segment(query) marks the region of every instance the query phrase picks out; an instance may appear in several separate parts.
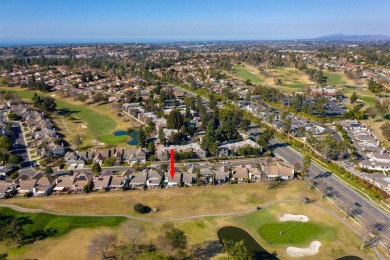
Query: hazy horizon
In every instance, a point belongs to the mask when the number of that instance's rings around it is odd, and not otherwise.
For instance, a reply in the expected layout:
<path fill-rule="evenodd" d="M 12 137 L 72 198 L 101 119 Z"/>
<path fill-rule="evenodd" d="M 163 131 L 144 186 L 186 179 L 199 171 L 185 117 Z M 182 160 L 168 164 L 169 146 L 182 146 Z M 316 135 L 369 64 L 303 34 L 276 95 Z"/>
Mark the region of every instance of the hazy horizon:
<path fill-rule="evenodd" d="M 208 1 L 201 0 L 193 1 L 180 1 L 176 0 L 164 1 L 151 0 L 137 1 L 124 1 L 113 0 L 109 2 L 99 0 L 95 1 L 87 0 L 81 2 L 73 0 L 65 1 L 56 1 L 40 0 L 34 1 L 22 0 L 18 1 L 4 0 L 0 2 L 0 41 L 1 45 L 20 44 L 100 43 L 147 42 L 208 41 L 224 41 L 289 40 L 310 39 L 326 35 L 338 34 L 355 35 L 390 35 L 390 17 L 387 13 L 390 9 L 390 1 L 380 0 L 374 2 L 366 0 L 348 1 L 333 0 L 315 1 L 306 0 L 298 1 L 260 1 L 250 0 L 244 1 L 222 0 Z"/>

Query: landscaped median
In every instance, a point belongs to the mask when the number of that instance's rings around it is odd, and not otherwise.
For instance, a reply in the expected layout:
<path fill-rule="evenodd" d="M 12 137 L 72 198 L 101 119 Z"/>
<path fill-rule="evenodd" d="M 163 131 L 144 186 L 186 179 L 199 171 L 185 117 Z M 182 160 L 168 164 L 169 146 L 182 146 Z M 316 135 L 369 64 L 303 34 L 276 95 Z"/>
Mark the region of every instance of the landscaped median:
<path fill-rule="evenodd" d="M 390 211 L 388 208 L 382 206 L 383 201 L 381 198 L 381 194 L 365 187 L 361 182 L 359 178 L 346 170 L 344 168 L 333 162 L 325 162 L 317 158 L 315 154 L 311 153 L 312 160 L 316 163 L 321 167 L 336 175 L 334 176 L 354 190 L 360 194 L 367 198 L 374 203 L 379 207 L 389 213 Z M 278 137 L 280 141 L 284 142 L 299 153 L 304 154 L 308 151 L 301 149 L 306 146 L 301 141 L 294 138 L 287 140 L 279 133 Z"/>

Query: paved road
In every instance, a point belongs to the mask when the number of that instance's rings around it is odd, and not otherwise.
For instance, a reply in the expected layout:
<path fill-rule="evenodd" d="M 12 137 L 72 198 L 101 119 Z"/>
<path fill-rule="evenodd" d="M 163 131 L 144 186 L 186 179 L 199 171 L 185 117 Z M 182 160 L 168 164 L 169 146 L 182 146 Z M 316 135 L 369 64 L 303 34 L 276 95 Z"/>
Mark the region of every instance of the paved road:
<path fill-rule="evenodd" d="M 376 73 L 378 76 L 385 80 L 389 83 L 390 83 L 390 78 L 381 73 Z"/>
<path fill-rule="evenodd" d="M 30 161 L 27 149 L 27 145 L 26 141 L 23 136 L 22 127 L 21 123 L 19 122 L 14 121 L 10 123 L 12 123 L 13 139 L 13 148 L 12 153 L 15 154 L 22 156 L 23 160 L 24 161 L 20 164 L 22 168 L 31 166 L 30 165 Z"/>
<path fill-rule="evenodd" d="M 316 163 L 312 162 L 311 166 L 308 173 L 310 179 L 311 178 L 317 182 L 317 187 L 324 192 L 331 191 L 331 199 L 342 208 L 345 210 L 352 211 L 360 223 L 366 228 L 370 230 L 376 229 L 375 230 L 381 238 L 381 243 L 390 249 L 390 216 L 344 183 L 336 177 L 331 174 L 322 175 L 327 172 L 327 171 Z M 302 164 L 303 156 L 290 147 L 275 139 L 270 141 L 276 154 L 291 164 L 299 163 Z"/>

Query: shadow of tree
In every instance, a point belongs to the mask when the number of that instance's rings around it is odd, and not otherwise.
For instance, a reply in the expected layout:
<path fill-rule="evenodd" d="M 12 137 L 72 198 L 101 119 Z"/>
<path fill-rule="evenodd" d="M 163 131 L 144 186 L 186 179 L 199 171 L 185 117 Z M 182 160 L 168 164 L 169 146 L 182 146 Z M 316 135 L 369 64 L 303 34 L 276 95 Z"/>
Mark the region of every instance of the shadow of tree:
<path fill-rule="evenodd" d="M 36 241 L 43 240 L 49 237 L 55 236 L 58 232 L 57 230 L 53 228 L 48 228 L 50 229 L 44 229 L 36 230 L 32 231 L 30 235 L 23 235 L 20 244 L 20 246 L 32 243 Z"/>
<path fill-rule="evenodd" d="M 33 230 L 30 234 L 26 234 L 25 227 L 27 225 L 33 225 L 34 221 L 30 217 L 24 216 L 16 217 L 12 215 L 0 214 L 0 233 L 5 228 L 10 225 L 13 221 L 17 220 L 18 232 L 17 237 L 20 238 L 18 242 L 18 247 L 28 244 L 32 243 L 39 240 L 43 240 L 49 237 L 55 236 L 59 231 L 53 228 Z"/>
<path fill-rule="evenodd" d="M 194 252 L 189 256 L 189 259 L 209 259 L 217 255 L 221 252 L 222 248 L 222 245 L 219 240 L 213 240 L 211 241 L 207 241 L 201 244 L 197 244 L 193 246 L 192 251 Z"/>
<path fill-rule="evenodd" d="M 63 109 L 58 109 L 57 112 L 57 114 L 62 116 L 76 114 L 74 113 L 79 113 L 80 111 L 75 110 L 71 110 L 67 108 L 61 108 Z"/>

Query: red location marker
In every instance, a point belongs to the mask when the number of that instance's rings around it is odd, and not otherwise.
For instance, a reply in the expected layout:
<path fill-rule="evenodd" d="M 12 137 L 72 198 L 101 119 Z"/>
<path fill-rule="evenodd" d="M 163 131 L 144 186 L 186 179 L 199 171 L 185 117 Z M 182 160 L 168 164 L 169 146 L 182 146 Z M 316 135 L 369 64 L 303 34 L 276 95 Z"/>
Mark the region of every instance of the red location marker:
<path fill-rule="evenodd" d="M 174 149 L 171 149 L 170 152 L 170 164 L 171 162 L 170 173 L 172 179 L 173 179 L 175 174 L 174 161 Z"/>

